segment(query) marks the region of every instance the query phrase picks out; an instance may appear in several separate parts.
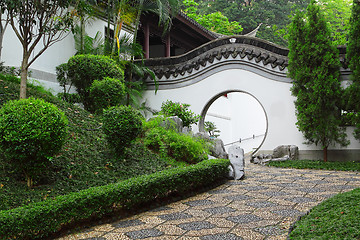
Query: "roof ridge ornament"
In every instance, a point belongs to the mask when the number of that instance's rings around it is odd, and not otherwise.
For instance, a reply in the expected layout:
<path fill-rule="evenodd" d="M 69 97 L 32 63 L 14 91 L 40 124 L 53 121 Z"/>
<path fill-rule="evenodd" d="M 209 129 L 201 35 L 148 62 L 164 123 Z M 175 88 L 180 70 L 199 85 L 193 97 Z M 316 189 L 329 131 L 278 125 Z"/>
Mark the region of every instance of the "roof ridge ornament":
<path fill-rule="evenodd" d="M 255 29 L 248 33 L 243 35 L 244 36 L 252 37 L 256 37 L 256 35 L 259 29 L 263 23 L 260 23 Z"/>

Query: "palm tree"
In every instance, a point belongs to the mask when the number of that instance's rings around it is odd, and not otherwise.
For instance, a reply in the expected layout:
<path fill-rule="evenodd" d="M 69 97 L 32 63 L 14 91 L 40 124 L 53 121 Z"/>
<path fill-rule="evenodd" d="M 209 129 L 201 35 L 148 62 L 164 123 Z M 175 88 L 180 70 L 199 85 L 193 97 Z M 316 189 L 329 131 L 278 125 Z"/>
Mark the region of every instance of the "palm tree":
<path fill-rule="evenodd" d="M 168 31 L 169 30 L 171 26 L 172 18 L 179 12 L 181 4 L 181 0 L 137 0 L 136 2 L 137 10 L 138 8 L 137 16 L 134 28 L 135 28 L 134 35 L 134 41 L 136 41 L 137 34 L 138 28 L 139 30 L 140 20 L 141 14 L 144 12 L 152 12 L 158 15 L 159 17 L 159 25 L 162 25 L 164 29 L 164 33 Z"/>

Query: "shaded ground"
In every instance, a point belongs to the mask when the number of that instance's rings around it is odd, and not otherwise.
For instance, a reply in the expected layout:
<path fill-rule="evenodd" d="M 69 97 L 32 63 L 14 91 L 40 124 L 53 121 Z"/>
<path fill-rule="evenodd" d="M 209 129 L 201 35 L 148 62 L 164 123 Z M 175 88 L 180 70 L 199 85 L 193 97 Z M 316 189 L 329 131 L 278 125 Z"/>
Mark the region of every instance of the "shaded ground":
<path fill-rule="evenodd" d="M 360 173 L 354 172 L 345 172 L 314 170 L 302 170 L 274 168 L 248 164 L 246 168 L 246 179 L 239 181 L 230 181 L 208 192 L 189 198 L 140 214 L 109 224 L 101 225 L 58 239 L 95 239 L 99 240 L 112 239 L 196 239 L 206 240 L 225 239 L 277 239 L 286 239 L 289 227 L 301 216 L 313 207 L 331 196 L 360 187 Z"/>

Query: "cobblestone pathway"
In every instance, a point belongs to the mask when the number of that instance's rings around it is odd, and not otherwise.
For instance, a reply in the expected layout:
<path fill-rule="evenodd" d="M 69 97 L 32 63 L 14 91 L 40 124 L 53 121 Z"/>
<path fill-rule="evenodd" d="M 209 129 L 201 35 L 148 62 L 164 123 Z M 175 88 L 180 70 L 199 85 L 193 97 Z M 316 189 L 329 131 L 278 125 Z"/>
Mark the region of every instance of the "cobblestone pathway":
<path fill-rule="evenodd" d="M 360 173 L 311 170 L 300 170 L 272 168 L 248 164 L 246 168 L 246 179 L 239 181 L 230 181 L 210 191 L 137 215 L 109 224 L 97 226 L 82 232 L 64 237 L 59 239 L 65 240 L 72 239 L 102 240 L 111 239 L 176 239 L 183 240 L 187 239 L 214 240 L 226 239 L 230 240 L 253 239 L 286 239 L 289 227 L 300 216 L 324 200 L 336 194 L 360 187 Z"/>

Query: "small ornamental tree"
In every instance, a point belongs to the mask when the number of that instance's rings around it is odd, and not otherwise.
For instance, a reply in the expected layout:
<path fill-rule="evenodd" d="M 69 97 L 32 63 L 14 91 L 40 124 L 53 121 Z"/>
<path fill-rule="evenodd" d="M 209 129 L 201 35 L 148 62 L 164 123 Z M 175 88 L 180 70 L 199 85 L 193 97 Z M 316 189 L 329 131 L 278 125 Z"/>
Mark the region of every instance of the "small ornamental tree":
<path fill-rule="evenodd" d="M 141 114 L 130 106 L 115 106 L 108 109 L 104 110 L 103 117 L 103 130 L 106 136 L 107 141 L 114 151 L 118 154 L 122 154 L 125 148 L 130 145 L 132 141 L 136 139 L 138 135 L 142 132 L 142 122 L 143 118 Z"/>
<path fill-rule="evenodd" d="M 356 127 L 354 136 L 358 139 L 360 139 L 360 115 L 359 117 L 360 109 L 360 0 L 354 0 L 353 2 L 351 19 L 350 20 L 350 31 L 349 38 L 347 46 L 347 58 L 349 62 L 349 67 L 352 71 L 351 79 L 353 83 L 346 89 L 347 103 L 347 110 L 355 111 L 355 125 Z"/>
<path fill-rule="evenodd" d="M 297 119 L 297 127 L 304 135 L 308 144 L 320 145 L 324 152 L 324 161 L 327 161 L 327 149 L 332 144 L 338 143 L 343 146 L 347 146 L 346 134 L 343 128 L 339 127 L 340 123 L 340 108 L 341 88 L 339 79 L 340 73 L 340 65 L 337 48 L 331 43 L 330 32 L 327 23 L 322 14 L 315 0 L 312 0 L 307 9 L 305 17 L 298 12 L 293 18 L 293 22 L 289 25 L 289 76 L 294 80 L 292 89 L 292 94 L 296 97 L 295 104 Z"/>
<path fill-rule="evenodd" d="M 66 139 L 67 131 L 67 125 L 68 121 L 63 112 L 59 110 L 56 106 L 39 99 L 28 98 L 14 101 L 10 101 L 4 104 L 0 110 L 0 147 L 6 157 L 17 169 L 25 174 L 29 188 L 33 186 L 33 179 L 48 167 L 49 159 L 60 151 Z"/>
<path fill-rule="evenodd" d="M 183 125 L 184 127 L 188 127 L 192 124 L 197 124 L 198 120 L 199 122 L 200 117 L 201 116 L 197 115 L 187 108 L 191 107 L 190 106 L 189 104 L 183 104 L 176 102 L 172 102 L 171 100 L 167 100 L 167 101 L 162 103 L 161 109 L 160 113 L 167 117 L 172 116 L 177 116 L 183 121 Z"/>
<path fill-rule="evenodd" d="M 47 1 L 29 0 L 25 1 L 21 0 L 1 0 L 1 11 L 7 10 L 6 11 L 10 26 L 21 43 L 23 56 L 22 55 L 21 70 L 20 97 L 21 99 L 26 98 L 26 91 L 28 71 L 31 64 L 47 50 L 53 44 L 65 38 L 70 29 L 73 25 L 73 18 L 71 5 L 76 7 L 76 0 L 57 0 Z"/>

